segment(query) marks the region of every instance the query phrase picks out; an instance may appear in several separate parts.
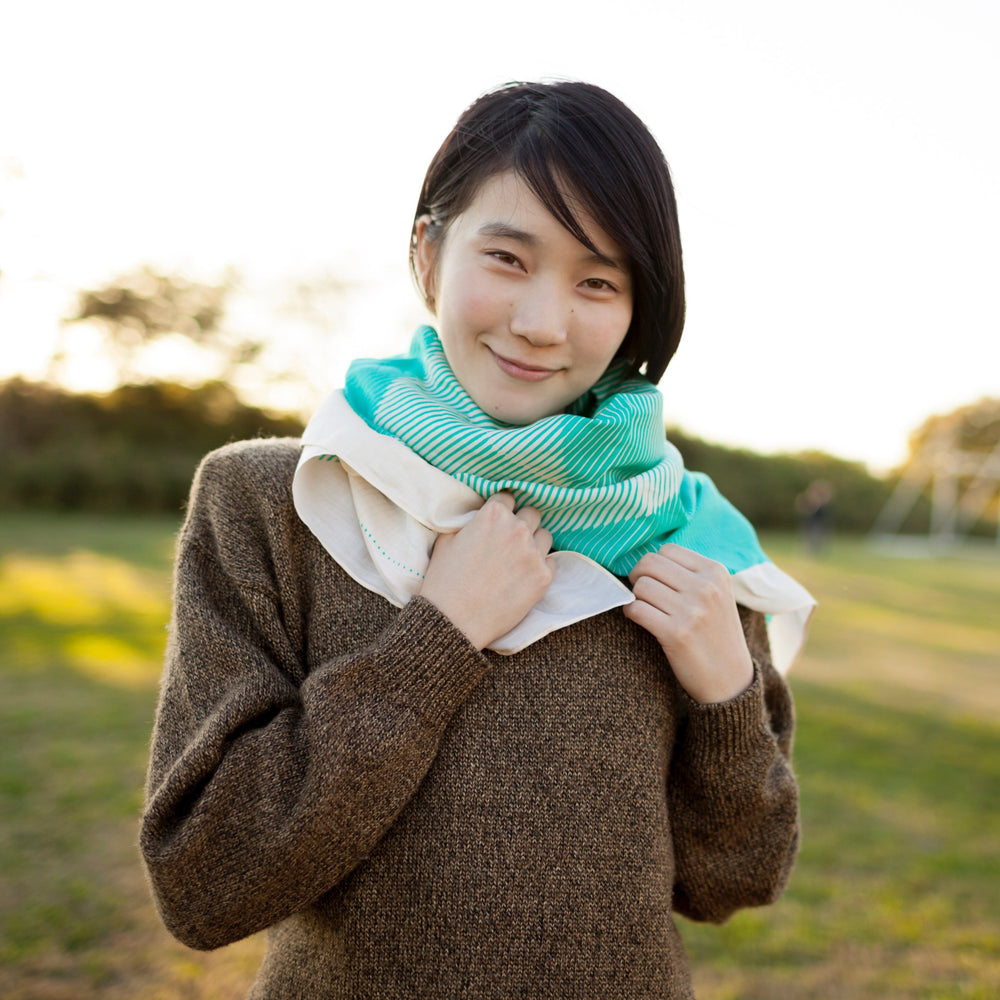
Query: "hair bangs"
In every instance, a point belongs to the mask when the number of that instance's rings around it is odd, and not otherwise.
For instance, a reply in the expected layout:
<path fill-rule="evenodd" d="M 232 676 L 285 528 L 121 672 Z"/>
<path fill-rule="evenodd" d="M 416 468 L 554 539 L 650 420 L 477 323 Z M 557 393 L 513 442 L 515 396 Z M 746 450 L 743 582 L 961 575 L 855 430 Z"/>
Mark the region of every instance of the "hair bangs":
<path fill-rule="evenodd" d="M 550 213 L 577 240 L 593 253 L 600 253 L 587 231 L 596 225 L 619 247 L 632 280 L 633 319 L 619 354 L 654 383 L 662 376 L 681 339 L 685 313 L 684 272 L 676 204 L 668 165 L 658 145 L 642 121 L 617 98 L 598 87 L 580 82 L 511 83 L 485 94 L 467 108 L 431 162 L 421 192 L 411 233 L 410 262 L 413 271 L 416 224 L 424 214 L 430 219 L 426 234 L 432 240 L 444 239 L 451 220 L 464 211 L 484 182 L 497 173 L 513 171 L 525 182 Z"/>
<path fill-rule="evenodd" d="M 599 251 L 570 205 L 570 199 L 581 202 L 582 206 L 596 221 L 597 216 L 585 193 L 580 191 L 566 163 L 559 161 L 552 151 L 542 148 L 543 144 L 533 140 L 532 136 L 525 136 L 526 141 L 518 148 L 511 166 L 515 173 L 523 179 L 546 208 L 575 239 L 596 255 Z"/>

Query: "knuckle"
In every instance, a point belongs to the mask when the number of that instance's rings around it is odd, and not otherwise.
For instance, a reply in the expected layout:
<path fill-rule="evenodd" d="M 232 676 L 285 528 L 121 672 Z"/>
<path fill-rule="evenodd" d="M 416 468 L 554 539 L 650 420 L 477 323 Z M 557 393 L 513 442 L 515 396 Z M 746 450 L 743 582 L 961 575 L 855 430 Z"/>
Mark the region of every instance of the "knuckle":
<path fill-rule="evenodd" d="M 501 503 L 488 503 L 481 508 L 479 515 L 485 527 L 492 531 L 500 529 L 507 523 L 511 516 L 509 511 Z"/>
<path fill-rule="evenodd" d="M 481 510 L 486 516 L 499 519 L 504 517 L 508 511 L 506 506 L 502 501 L 492 498 L 488 502 L 484 504 Z"/>
<path fill-rule="evenodd" d="M 634 566 L 631 574 L 633 578 L 640 577 L 644 577 L 650 575 L 655 561 L 653 554 L 645 554 Z"/>
<path fill-rule="evenodd" d="M 511 525 L 512 540 L 518 544 L 523 545 L 530 543 L 534 533 L 530 525 L 524 521 L 516 518 Z"/>

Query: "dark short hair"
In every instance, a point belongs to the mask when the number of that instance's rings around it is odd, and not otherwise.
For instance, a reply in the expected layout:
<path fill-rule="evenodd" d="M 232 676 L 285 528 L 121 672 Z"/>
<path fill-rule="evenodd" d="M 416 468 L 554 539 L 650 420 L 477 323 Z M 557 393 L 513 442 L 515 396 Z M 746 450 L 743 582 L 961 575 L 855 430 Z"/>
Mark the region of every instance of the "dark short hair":
<path fill-rule="evenodd" d="M 681 244 L 673 186 L 665 157 L 643 122 L 618 99 L 600 87 L 580 82 L 510 83 L 483 95 L 463 113 L 429 165 L 415 214 L 410 253 L 411 270 L 415 267 L 416 221 L 430 215 L 427 237 L 440 240 L 450 222 L 468 207 L 485 180 L 510 169 L 526 182 L 549 211 L 574 237 L 591 250 L 597 252 L 564 196 L 568 188 L 589 215 L 625 251 L 633 287 L 633 314 L 629 330 L 618 353 L 654 383 L 660 379 L 679 343 L 684 325 L 685 301 Z"/>

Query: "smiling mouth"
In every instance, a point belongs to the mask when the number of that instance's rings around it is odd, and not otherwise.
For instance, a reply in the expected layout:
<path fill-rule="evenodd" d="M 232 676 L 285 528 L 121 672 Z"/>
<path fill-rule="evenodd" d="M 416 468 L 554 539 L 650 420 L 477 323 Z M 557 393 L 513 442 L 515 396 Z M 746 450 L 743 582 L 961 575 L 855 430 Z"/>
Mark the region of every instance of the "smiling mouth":
<path fill-rule="evenodd" d="M 531 365 L 505 357 L 491 350 L 494 359 L 501 371 L 513 378 L 528 382 L 542 381 L 555 375 L 559 369 L 554 369 Z"/>

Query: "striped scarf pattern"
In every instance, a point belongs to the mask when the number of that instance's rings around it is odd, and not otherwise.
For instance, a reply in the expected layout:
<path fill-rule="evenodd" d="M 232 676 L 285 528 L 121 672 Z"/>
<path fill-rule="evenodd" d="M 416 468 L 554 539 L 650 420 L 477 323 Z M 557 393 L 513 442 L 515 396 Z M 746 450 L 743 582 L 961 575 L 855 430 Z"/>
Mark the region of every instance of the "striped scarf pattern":
<path fill-rule="evenodd" d="M 724 499 L 706 476 L 685 471 L 679 451 L 665 439 L 662 394 L 649 381 L 628 375 L 626 364 L 614 364 L 591 390 L 564 412 L 521 427 L 498 422 L 478 407 L 453 375 L 436 332 L 426 325 L 417 330 L 408 355 L 383 360 L 361 359 L 349 366 L 344 392 L 349 404 L 371 429 L 400 441 L 427 462 L 487 498 L 500 490 L 512 493 L 518 505 L 534 505 L 542 514 L 542 524 L 553 536 L 553 549 L 583 553 L 617 576 L 626 576 L 641 557 L 671 540 L 725 564 L 732 574 L 767 561 L 749 522 Z"/>

